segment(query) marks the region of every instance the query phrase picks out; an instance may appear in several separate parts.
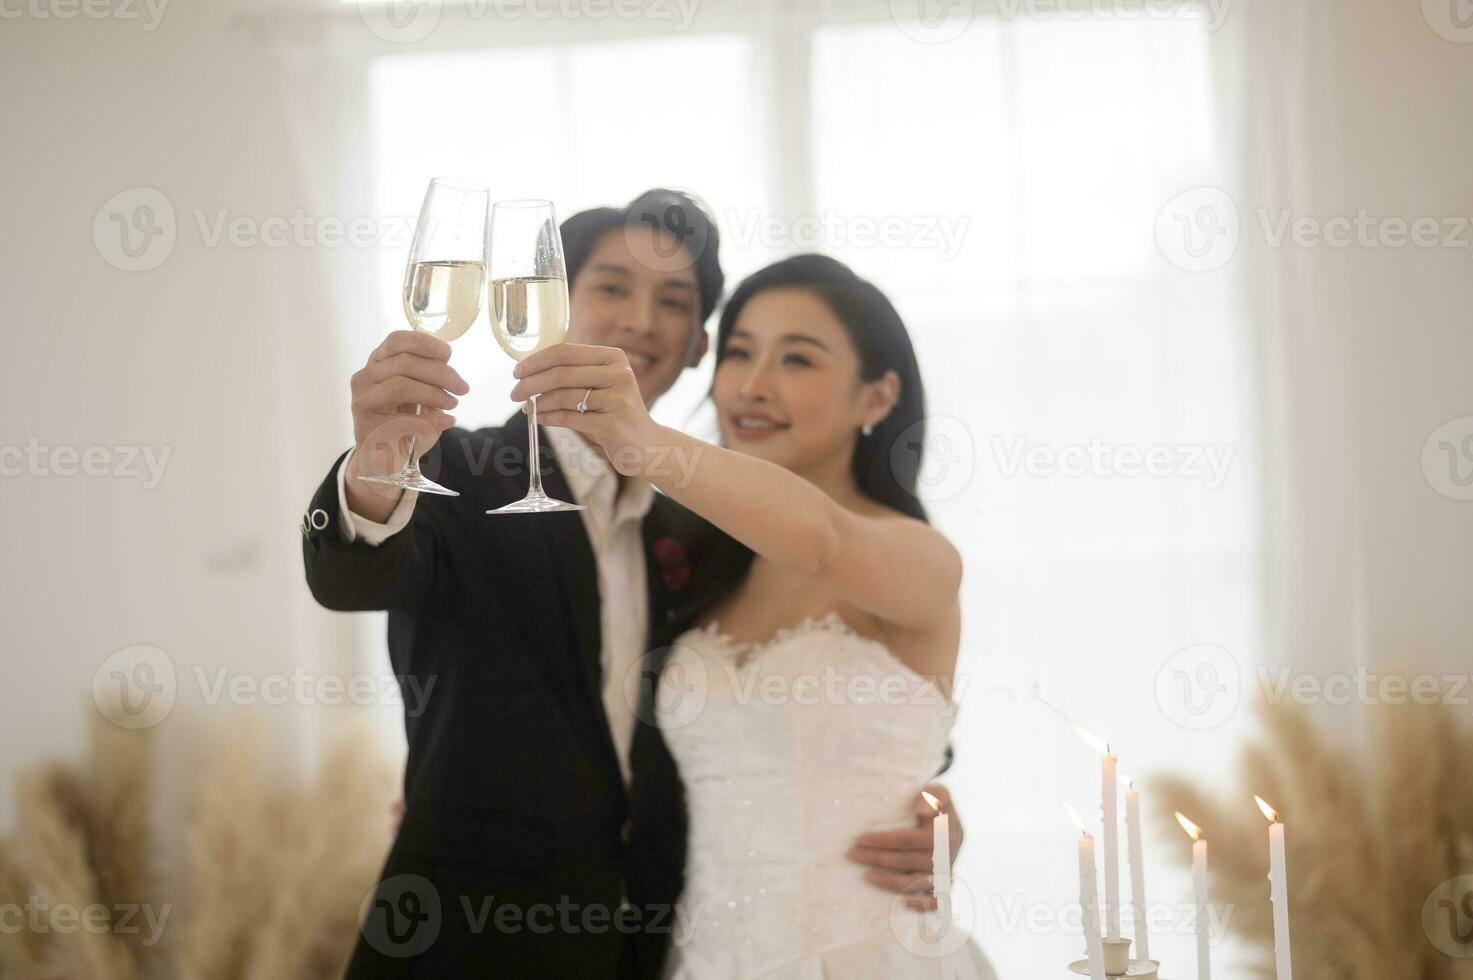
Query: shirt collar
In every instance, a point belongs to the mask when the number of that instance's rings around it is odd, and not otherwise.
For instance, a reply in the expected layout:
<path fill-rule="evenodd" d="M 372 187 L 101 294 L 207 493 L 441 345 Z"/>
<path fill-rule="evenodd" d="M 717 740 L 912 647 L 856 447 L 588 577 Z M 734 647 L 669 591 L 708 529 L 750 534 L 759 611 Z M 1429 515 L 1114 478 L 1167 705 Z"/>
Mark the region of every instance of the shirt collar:
<path fill-rule="evenodd" d="M 642 521 L 653 505 L 654 488 L 648 481 L 636 478 L 625 478 L 623 492 L 619 494 L 620 478 L 601 451 L 588 445 L 573 431 L 568 428 L 539 426 L 539 432 L 550 444 L 560 469 L 577 502 L 598 509 L 603 515 L 612 517 L 611 527 L 630 519 Z"/>

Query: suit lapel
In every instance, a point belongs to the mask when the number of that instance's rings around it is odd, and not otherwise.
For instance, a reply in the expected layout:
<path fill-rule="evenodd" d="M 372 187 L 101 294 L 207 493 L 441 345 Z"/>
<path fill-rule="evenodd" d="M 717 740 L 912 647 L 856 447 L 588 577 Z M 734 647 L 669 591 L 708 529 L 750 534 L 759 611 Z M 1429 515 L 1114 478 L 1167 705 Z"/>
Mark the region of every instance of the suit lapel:
<path fill-rule="evenodd" d="M 551 553 L 558 575 L 569 617 L 570 641 L 575 663 L 567 665 L 576 681 L 570 708 L 579 731 L 591 751 L 622 791 L 623 782 L 602 699 L 601 653 L 602 636 L 596 559 L 581 516 L 576 512 L 537 515 L 519 515 L 498 519 L 533 521 Z M 542 479 L 547 494 L 558 499 L 577 502 L 552 451 L 542 452 Z M 529 419 L 519 412 L 502 430 L 509 446 L 527 447 Z M 546 448 L 546 439 L 538 441 Z"/>

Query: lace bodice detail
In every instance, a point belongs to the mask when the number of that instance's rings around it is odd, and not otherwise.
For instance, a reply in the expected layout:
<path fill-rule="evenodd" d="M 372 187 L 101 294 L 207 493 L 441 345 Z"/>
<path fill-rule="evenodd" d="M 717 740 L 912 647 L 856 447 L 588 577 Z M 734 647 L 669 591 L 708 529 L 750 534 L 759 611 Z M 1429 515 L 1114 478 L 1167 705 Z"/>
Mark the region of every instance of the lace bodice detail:
<path fill-rule="evenodd" d="M 659 721 L 684 782 L 691 819 L 684 906 L 687 935 L 676 937 L 692 977 L 756 976 L 814 953 L 888 934 L 894 896 L 864 881 L 862 868 L 844 857 L 857 835 L 867 830 L 914 826 L 913 799 L 941 766 L 956 710 L 935 682 L 912 671 L 883 644 L 852 631 L 836 613 L 781 631 L 764 643 L 736 644 L 714 625 L 686 632 L 678 640 L 661 677 L 657 709 Z"/>

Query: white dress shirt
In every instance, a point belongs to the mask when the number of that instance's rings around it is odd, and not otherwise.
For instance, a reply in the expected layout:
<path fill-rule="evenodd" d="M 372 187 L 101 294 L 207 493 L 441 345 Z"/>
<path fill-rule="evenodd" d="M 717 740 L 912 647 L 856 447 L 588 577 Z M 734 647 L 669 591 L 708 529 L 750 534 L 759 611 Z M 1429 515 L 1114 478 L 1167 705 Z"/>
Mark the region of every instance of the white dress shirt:
<path fill-rule="evenodd" d="M 538 428 L 543 438 L 548 441 L 576 501 L 587 508 L 579 512 L 595 556 L 600 601 L 602 698 L 626 786 L 630 779 L 630 751 L 637 716 L 625 693 L 625 676 L 642 662 L 648 633 L 648 594 L 641 524 L 653 504 L 654 489 L 647 481 L 631 478 L 621 480 L 601 452 L 586 445 L 578 435 L 567 428 Z M 339 533 L 345 544 L 361 539 L 374 547 L 407 526 L 419 494 L 407 491 L 385 523 L 375 522 L 348 510 L 344 482 L 351 451 L 338 469 Z M 487 516 L 488 521 L 511 519 L 536 520 L 550 518 L 533 516 L 507 518 Z"/>

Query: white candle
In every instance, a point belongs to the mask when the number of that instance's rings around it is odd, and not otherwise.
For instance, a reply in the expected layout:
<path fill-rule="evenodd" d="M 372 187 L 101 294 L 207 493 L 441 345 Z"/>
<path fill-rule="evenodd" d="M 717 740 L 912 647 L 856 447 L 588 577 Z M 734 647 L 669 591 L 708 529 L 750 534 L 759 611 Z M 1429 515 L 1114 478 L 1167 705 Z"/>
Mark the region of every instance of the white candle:
<path fill-rule="evenodd" d="M 1120 940 L 1120 890 L 1118 849 L 1119 823 L 1117 805 L 1117 761 L 1115 756 L 1108 753 L 1108 745 L 1102 763 L 1102 811 L 1104 835 L 1105 895 L 1108 938 L 1113 941 Z"/>
<path fill-rule="evenodd" d="M 1200 836 L 1200 828 L 1177 811 L 1176 817 L 1193 841 L 1193 879 L 1197 912 L 1196 932 L 1198 959 L 1198 980 L 1210 980 L 1209 920 L 1208 873 L 1208 858 L 1207 841 Z"/>
<path fill-rule="evenodd" d="M 922 797 L 936 810 L 938 815 L 933 819 L 933 888 L 939 910 L 945 915 L 950 916 L 949 902 L 951 887 L 951 860 L 949 838 L 949 814 L 942 812 L 939 799 L 922 790 Z"/>
<path fill-rule="evenodd" d="M 1135 943 L 1139 960 L 1149 960 L 1149 930 L 1147 921 L 1142 848 L 1142 837 L 1139 806 L 1139 795 L 1127 780 L 1128 789 L 1125 795 L 1126 811 L 1127 842 L 1131 880 Z"/>
<path fill-rule="evenodd" d="M 1273 906 L 1275 961 L 1277 980 L 1292 980 L 1292 963 L 1291 959 L 1285 842 L 1285 829 L 1274 809 L 1260 797 L 1255 796 L 1256 802 L 1270 823 L 1269 834 L 1270 893 Z"/>
<path fill-rule="evenodd" d="M 1103 950 L 1100 933 L 1099 902 L 1094 850 L 1094 839 L 1084 828 L 1083 820 L 1072 806 L 1066 803 L 1065 808 L 1081 834 L 1078 846 L 1078 857 L 1080 888 L 1081 923 L 1085 938 L 1092 980 L 1106 980 Z"/>
<path fill-rule="evenodd" d="M 1110 753 L 1108 744 L 1075 724 L 1075 732 L 1102 756 L 1101 783 L 1101 811 L 1104 837 L 1105 903 L 1108 937 L 1112 941 L 1120 940 L 1120 898 L 1118 844 L 1119 821 L 1117 803 L 1117 758 Z"/>

